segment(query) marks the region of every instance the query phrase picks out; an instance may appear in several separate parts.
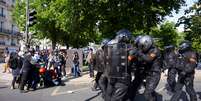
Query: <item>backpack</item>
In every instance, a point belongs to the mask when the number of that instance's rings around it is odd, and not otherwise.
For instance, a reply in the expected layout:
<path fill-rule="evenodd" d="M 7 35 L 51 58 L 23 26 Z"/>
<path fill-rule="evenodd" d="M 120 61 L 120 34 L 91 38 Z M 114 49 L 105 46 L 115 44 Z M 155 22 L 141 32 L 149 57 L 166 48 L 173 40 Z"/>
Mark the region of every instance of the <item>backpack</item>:
<path fill-rule="evenodd" d="M 9 64 L 10 68 L 12 69 L 16 69 L 18 67 L 17 63 L 18 65 L 18 61 L 17 58 L 12 58 L 14 59 L 10 59 Z"/>

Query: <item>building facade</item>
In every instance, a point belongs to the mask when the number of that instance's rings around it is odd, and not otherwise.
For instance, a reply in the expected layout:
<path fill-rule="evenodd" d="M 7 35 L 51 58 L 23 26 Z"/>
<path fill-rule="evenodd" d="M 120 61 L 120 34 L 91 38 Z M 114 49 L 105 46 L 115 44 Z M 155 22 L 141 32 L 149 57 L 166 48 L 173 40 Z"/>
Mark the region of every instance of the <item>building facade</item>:
<path fill-rule="evenodd" d="M 15 51 L 19 49 L 19 37 L 18 37 L 20 34 L 17 27 L 12 20 L 12 8 L 14 7 L 15 1 L 16 0 L 0 0 L 0 60 L 1 62 L 4 56 L 5 49 L 8 49 L 9 52 Z"/>

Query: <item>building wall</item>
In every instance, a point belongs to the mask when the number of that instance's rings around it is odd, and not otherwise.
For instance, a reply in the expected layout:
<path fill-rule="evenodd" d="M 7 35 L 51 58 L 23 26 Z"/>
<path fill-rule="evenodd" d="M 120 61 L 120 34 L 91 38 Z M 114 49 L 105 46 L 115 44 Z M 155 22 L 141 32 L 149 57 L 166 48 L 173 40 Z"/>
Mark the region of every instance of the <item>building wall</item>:
<path fill-rule="evenodd" d="M 14 7 L 15 1 L 16 0 L 0 0 L 0 61 L 2 61 L 3 56 L 3 52 L 7 46 L 10 52 L 15 51 L 19 49 L 19 36 L 18 38 L 19 33 L 18 33 L 19 31 L 16 25 L 12 19 L 12 8 Z"/>

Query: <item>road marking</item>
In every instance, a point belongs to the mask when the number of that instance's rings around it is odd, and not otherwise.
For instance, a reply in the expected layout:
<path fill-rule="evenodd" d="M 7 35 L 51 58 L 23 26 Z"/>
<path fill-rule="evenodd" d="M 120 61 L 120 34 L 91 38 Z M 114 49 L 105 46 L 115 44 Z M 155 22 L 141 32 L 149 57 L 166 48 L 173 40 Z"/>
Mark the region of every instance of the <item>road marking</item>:
<path fill-rule="evenodd" d="M 57 88 L 56 86 L 56 90 L 55 88 L 51 95 L 52 96 L 58 95 L 57 94 L 58 90 L 59 92 L 60 86 L 58 86 Z"/>
<path fill-rule="evenodd" d="M 78 89 L 71 90 L 63 92 L 59 92 L 60 86 L 59 86 L 55 89 L 54 90 L 51 95 L 51 96 L 55 96 L 60 95 L 68 94 L 80 91 L 85 90 L 90 88 L 88 87 L 86 87 Z"/>

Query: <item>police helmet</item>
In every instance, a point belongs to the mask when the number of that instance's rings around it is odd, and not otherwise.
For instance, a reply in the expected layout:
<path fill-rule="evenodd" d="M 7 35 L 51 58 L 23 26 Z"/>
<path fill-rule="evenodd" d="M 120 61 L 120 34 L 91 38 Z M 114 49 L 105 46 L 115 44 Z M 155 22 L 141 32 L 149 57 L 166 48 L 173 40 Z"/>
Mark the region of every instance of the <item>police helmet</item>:
<path fill-rule="evenodd" d="M 169 51 L 170 50 L 174 50 L 175 48 L 175 46 L 173 45 L 167 45 L 169 46 L 165 46 L 164 49 L 164 50 Z"/>
<path fill-rule="evenodd" d="M 151 37 L 147 35 L 143 36 L 139 39 L 138 45 L 137 43 L 138 48 L 142 50 L 143 51 L 147 51 L 151 48 L 153 44 L 153 40 L 152 37 Z"/>
<path fill-rule="evenodd" d="M 123 30 L 119 30 L 116 34 L 116 38 L 118 41 L 119 42 L 129 42 L 129 39 L 130 41 L 132 37 L 130 36 L 132 35 L 130 31 L 126 29 L 121 29 Z"/>
<path fill-rule="evenodd" d="M 186 50 L 191 48 L 191 42 L 186 40 L 182 42 L 181 42 L 179 46 L 179 50 L 182 51 Z"/>
<path fill-rule="evenodd" d="M 108 38 L 104 38 L 106 39 L 103 39 L 101 43 L 101 47 L 102 47 L 106 45 L 107 45 L 110 40 Z"/>
<path fill-rule="evenodd" d="M 140 38 L 142 38 L 142 35 L 137 36 L 134 40 L 134 44 L 137 46 L 135 47 L 138 47 L 138 43 Z"/>

